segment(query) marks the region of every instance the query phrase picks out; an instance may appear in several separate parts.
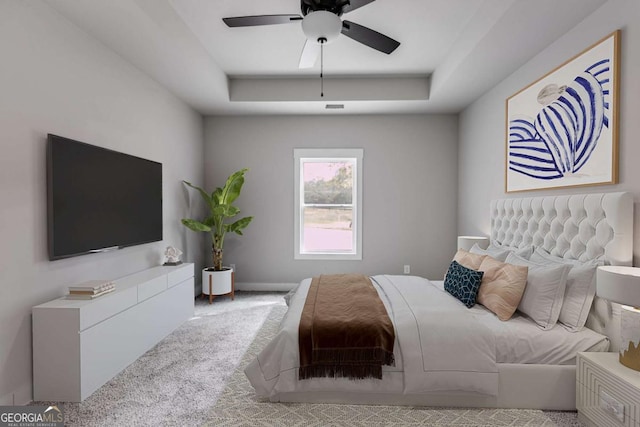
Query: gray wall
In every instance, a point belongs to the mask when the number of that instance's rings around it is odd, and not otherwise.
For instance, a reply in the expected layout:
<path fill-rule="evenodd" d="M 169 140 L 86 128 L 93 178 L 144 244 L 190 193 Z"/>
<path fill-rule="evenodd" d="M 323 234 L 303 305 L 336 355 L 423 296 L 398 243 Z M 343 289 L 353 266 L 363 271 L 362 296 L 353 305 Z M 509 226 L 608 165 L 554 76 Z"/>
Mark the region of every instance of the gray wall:
<path fill-rule="evenodd" d="M 0 6 L 0 143 L 0 345 L 0 405 L 24 404 L 32 400 L 31 307 L 66 294 L 67 286 L 91 279 L 113 279 L 160 264 L 165 246 L 170 244 L 182 248 L 188 260 L 202 264 L 202 238 L 187 234 L 178 220 L 189 213 L 190 197 L 181 184 L 183 178 L 203 182 L 203 119 L 156 83 L 72 25 L 43 2 L 1 1 Z M 97 254 L 50 262 L 47 253 L 45 147 L 46 133 L 54 133 L 163 163 L 164 241 L 102 254 Z"/>
<path fill-rule="evenodd" d="M 635 197 L 634 265 L 638 265 L 640 253 L 640 208 L 637 203 L 640 199 L 640 169 L 637 164 L 640 157 L 640 79 L 638 73 L 640 69 L 640 2 L 636 0 L 610 0 L 580 24 L 531 60 L 507 79 L 472 104 L 460 115 L 458 217 L 458 230 L 461 234 L 480 233 L 488 235 L 489 231 L 488 207 L 491 199 L 509 197 L 530 197 L 551 194 L 572 194 L 590 192 L 630 191 Z M 620 120 L 619 146 L 620 150 L 619 184 L 613 185 L 504 194 L 505 130 L 505 99 L 617 29 L 622 29 L 621 45 Z"/>
<path fill-rule="evenodd" d="M 243 167 L 249 168 L 243 193 L 237 201 L 243 215 L 255 215 L 254 221 L 242 236 L 229 236 L 225 242 L 224 264 L 235 263 L 239 288 L 272 289 L 283 283 L 295 283 L 304 278 L 323 273 L 356 272 L 367 274 L 402 274 L 403 264 L 410 264 L 412 274 L 441 278 L 455 250 L 457 170 L 457 117 L 453 115 L 399 116 L 264 117 L 215 117 L 207 119 L 205 127 L 205 181 L 209 190 L 221 185 L 229 174 Z M 297 261 L 293 259 L 293 148 L 331 148 L 364 148 L 363 261 Z M 261 287 L 259 283 L 271 283 Z"/>

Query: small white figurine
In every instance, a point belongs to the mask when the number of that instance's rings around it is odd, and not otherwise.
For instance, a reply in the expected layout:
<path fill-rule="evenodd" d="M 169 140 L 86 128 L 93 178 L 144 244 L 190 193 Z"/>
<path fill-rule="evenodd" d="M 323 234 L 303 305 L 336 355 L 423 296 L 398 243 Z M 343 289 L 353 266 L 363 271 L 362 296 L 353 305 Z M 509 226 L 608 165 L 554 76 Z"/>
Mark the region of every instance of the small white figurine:
<path fill-rule="evenodd" d="M 181 262 L 180 257 L 182 253 L 183 252 L 178 249 L 171 246 L 168 246 L 166 249 L 164 254 L 166 259 L 164 265 L 176 265 L 181 264 Z"/>

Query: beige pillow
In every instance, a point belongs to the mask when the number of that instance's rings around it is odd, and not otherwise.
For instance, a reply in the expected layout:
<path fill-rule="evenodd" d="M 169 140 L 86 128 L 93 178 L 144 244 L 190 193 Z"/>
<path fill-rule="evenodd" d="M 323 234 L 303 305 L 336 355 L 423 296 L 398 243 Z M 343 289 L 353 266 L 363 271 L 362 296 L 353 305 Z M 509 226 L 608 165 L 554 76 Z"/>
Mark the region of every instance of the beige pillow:
<path fill-rule="evenodd" d="M 454 260 L 464 267 L 474 270 L 478 270 L 482 262 L 487 256 L 485 255 L 474 254 L 460 248 L 455 255 Z"/>
<path fill-rule="evenodd" d="M 499 319 L 503 321 L 509 320 L 518 307 L 523 295 L 527 281 L 528 267 L 508 264 L 487 256 L 480 265 L 479 270 L 484 272 L 483 277 L 476 301 L 481 304 L 496 314 Z"/>

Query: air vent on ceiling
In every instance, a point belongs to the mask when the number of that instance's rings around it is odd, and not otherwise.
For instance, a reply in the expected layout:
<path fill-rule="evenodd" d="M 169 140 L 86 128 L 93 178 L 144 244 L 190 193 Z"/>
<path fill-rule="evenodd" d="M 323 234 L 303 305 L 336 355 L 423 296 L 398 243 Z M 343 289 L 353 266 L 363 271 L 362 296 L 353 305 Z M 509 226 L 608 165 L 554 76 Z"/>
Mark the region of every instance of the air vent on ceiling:
<path fill-rule="evenodd" d="M 325 108 L 328 109 L 344 109 L 344 104 L 326 104 Z"/>

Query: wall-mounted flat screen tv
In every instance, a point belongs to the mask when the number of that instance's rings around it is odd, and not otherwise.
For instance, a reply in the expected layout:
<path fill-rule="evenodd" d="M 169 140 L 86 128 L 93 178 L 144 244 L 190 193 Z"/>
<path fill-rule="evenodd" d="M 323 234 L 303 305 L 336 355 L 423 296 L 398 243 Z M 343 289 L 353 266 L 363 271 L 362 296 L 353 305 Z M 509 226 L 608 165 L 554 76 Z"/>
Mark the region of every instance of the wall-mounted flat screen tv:
<path fill-rule="evenodd" d="M 162 164 L 144 159 L 55 135 L 49 134 L 47 140 L 47 182 L 49 259 L 53 260 L 163 240 L 162 201 Z"/>

